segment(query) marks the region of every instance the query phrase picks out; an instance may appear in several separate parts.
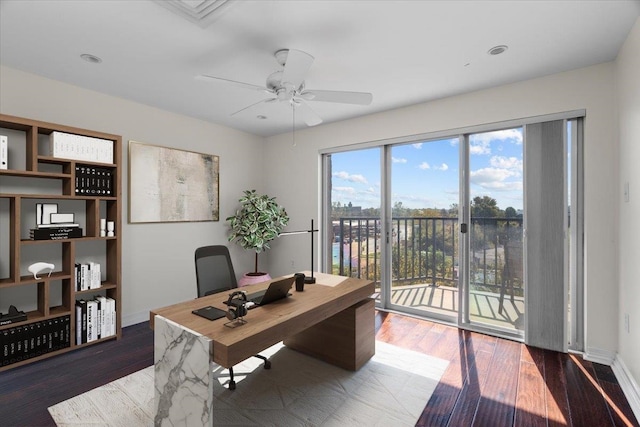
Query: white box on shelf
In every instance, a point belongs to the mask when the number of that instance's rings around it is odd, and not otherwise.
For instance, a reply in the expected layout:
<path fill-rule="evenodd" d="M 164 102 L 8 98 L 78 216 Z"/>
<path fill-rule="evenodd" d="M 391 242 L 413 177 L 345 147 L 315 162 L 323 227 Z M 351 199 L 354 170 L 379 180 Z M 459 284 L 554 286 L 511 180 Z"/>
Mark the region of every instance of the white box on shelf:
<path fill-rule="evenodd" d="M 51 214 L 57 213 L 58 209 L 58 204 L 52 203 L 36 203 L 36 225 L 51 224 Z"/>
<path fill-rule="evenodd" d="M 4 170 L 8 169 L 8 137 L 4 135 L 0 135 L 0 169 L 4 169 Z"/>
<path fill-rule="evenodd" d="M 113 164 L 113 141 L 109 140 L 55 131 L 50 134 L 50 153 L 53 157 L 87 161 L 102 163 Z"/>
<path fill-rule="evenodd" d="M 51 224 L 55 224 L 74 223 L 75 219 L 75 214 L 71 213 L 51 213 L 50 216 L 50 222 Z"/>

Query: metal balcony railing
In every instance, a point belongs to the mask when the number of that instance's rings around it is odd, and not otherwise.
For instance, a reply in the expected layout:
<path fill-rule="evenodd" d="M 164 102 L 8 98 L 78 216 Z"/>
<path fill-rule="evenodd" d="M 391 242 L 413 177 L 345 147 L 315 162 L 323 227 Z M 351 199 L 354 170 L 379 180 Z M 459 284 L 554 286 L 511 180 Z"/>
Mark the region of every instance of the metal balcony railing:
<path fill-rule="evenodd" d="M 395 217 L 392 221 L 391 239 L 392 257 L 392 286 L 419 284 L 439 285 L 458 287 L 459 231 L 458 217 Z M 473 217 L 469 229 L 471 251 L 470 258 L 470 282 L 475 289 L 496 292 L 505 278 L 506 245 L 522 245 L 522 218 Z M 364 278 L 375 281 L 378 287 L 380 281 L 381 231 L 381 221 L 375 218 L 361 217 L 336 218 L 333 222 L 334 241 L 333 246 L 333 273 L 345 276 Z M 522 258 L 522 250 L 518 254 Z"/>

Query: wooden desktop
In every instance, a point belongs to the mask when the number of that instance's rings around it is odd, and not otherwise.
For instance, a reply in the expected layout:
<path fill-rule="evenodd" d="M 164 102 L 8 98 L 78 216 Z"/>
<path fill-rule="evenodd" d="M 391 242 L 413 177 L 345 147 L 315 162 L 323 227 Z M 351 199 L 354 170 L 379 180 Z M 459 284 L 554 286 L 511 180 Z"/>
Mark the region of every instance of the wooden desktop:
<path fill-rule="evenodd" d="M 174 391 L 182 386 L 176 382 L 175 370 L 181 370 L 194 377 L 188 380 L 188 394 L 193 395 L 193 383 L 204 384 L 200 394 L 203 402 L 193 407 L 193 414 L 180 413 L 181 420 L 202 415 L 202 404 L 213 406 L 211 369 L 208 364 L 213 363 L 228 368 L 281 341 L 289 347 L 346 369 L 356 370 L 372 357 L 375 351 L 374 310 L 374 301 L 370 298 L 375 289 L 372 281 L 315 273 L 317 284 L 306 284 L 302 293 L 292 288 L 290 297 L 250 310 L 245 318 L 247 323 L 231 328 L 224 325 L 230 320 L 223 318 L 213 321 L 192 314 L 192 310 L 211 305 L 226 310 L 227 292 L 219 293 L 154 310 L 150 314 L 150 326 L 155 329 L 156 401 L 156 424 L 171 420 L 176 409 L 171 403 L 181 400 L 180 392 Z M 241 288 L 249 293 L 267 288 L 269 281 Z M 203 424 L 211 424 L 209 418 Z"/>

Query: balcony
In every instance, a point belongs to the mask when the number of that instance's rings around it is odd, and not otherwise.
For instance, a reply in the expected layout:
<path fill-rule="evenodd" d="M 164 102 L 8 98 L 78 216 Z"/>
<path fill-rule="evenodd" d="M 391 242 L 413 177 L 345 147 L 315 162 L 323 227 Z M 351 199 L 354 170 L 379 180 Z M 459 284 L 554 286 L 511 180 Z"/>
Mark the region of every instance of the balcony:
<path fill-rule="evenodd" d="M 432 313 L 456 317 L 458 310 L 459 254 L 459 228 L 458 219 L 454 217 L 394 217 L 392 223 L 391 238 L 392 276 L 391 301 L 395 304 Z M 509 330 L 522 330 L 524 316 L 522 238 L 522 218 L 490 218 L 480 217 L 472 219 L 469 225 L 470 245 L 470 288 L 469 305 L 470 315 L 473 320 Z M 379 218 L 351 217 L 333 220 L 333 274 L 353 277 L 366 278 L 375 282 L 379 300 L 381 231 Z"/>

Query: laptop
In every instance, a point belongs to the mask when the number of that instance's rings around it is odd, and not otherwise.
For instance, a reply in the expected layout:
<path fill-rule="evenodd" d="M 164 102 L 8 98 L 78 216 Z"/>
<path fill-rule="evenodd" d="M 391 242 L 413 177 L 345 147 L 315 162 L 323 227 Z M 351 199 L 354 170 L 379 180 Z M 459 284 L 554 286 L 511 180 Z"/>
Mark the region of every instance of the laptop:
<path fill-rule="evenodd" d="M 262 306 L 287 297 L 290 295 L 289 292 L 295 281 L 295 277 L 290 277 L 272 282 L 266 290 L 260 291 L 253 293 L 247 294 L 247 299 L 248 303 L 246 305 L 248 309 L 249 309 L 255 306 Z"/>

